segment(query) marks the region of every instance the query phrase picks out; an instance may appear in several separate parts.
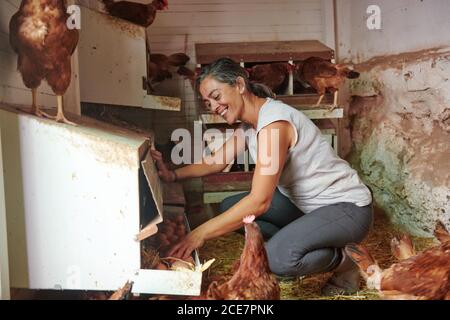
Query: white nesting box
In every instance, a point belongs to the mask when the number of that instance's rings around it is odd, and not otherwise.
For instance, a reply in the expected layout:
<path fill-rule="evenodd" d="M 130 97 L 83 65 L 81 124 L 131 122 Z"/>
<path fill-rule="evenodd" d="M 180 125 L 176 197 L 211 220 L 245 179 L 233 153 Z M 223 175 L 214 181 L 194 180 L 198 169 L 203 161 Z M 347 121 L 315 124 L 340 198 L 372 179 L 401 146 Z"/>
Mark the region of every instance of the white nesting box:
<path fill-rule="evenodd" d="M 150 293 L 200 295 L 201 272 L 146 270 L 141 268 L 141 245 L 135 238 L 144 225 L 161 223 L 162 197 L 161 190 L 153 162 L 149 155 L 150 141 L 142 136 L 86 118 L 73 119 L 81 125 L 74 127 L 22 113 L 10 106 L 0 105 L 0 123 L 3 152 L 10 280 L 11 287 L 43 289 L 115 290 L 129 280 L 135 281 L 133 291 L 137 293 Z"/>

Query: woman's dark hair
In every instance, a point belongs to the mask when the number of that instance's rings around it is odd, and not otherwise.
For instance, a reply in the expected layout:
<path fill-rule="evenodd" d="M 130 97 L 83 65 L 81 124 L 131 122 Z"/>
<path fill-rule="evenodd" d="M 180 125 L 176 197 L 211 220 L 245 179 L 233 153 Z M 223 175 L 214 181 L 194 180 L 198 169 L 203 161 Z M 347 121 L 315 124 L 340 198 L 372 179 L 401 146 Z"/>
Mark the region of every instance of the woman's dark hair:
<path fill-rule="evenodd" d="M 208 77 L 211 77 L 220 82 L 228 84 L 232 86 L 236 85 L 237 78 L 241 76 L 244 80 L 247 89 L 255 95 L 262 98 L 266 98 L 268 97 L 275 98 L 275 95 L 270 88 L 263 84 L 252 82 L 249 79 L 248 72 L 236 62 L 229 58 L 220 58 L 212 63 L 203 67 L 202 68 L 197 78 L 196 83 L 198 89 L 203 80 Z"/>

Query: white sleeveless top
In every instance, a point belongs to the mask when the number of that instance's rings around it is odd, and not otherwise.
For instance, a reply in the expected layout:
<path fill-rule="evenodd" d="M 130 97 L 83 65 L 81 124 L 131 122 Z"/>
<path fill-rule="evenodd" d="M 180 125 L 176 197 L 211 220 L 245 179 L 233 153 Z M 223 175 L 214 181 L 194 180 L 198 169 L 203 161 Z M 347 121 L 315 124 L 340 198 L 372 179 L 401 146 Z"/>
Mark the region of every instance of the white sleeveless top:
<path fill-rule="evenodd" d="M 260 109 L 256 131 L 249 124 L 242 124 L 248 139 L 248 148 L 253 159 L 257 160 L 257 134 L 263 128 L 273 122 L 283 120 L 289 122 L 295 130 L 296 134 L 295 144 L 289 149 L 287 158 L 278 185 L 280 192 L 286 196 L 304 213 L 308 213 L 320 207 L 340 202 L 351 202 L 361 207 L 368 205 L 372 202 L 371 194 L 369 190 L 361 181 L 356 171 L 344 160 L 335 155 L 331 145 L 323 138 L 319 129 L 312 121 L 301 112 L 280 101 L 269 98 Z"/>

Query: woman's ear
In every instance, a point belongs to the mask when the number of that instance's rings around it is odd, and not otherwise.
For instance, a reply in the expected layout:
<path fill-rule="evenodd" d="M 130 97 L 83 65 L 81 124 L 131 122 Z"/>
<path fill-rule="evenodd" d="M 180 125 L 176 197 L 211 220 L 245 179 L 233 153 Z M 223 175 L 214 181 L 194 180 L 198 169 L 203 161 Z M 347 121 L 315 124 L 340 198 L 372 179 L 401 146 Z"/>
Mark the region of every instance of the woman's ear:
<path fill-rule="evenodd" d="M 242 94 L 245 92 L 246 87 L 244 78 L 239 76 L 236 80 L 236 84 L 239 90 L 239 93 Z"/>

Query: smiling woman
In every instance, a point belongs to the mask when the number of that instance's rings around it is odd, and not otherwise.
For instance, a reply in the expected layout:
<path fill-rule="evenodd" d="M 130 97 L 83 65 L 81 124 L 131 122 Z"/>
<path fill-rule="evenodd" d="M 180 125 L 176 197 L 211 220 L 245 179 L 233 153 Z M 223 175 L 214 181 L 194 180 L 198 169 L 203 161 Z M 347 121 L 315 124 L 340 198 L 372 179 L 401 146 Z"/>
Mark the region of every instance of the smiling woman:
<path fill-rule="evenodd" d="M 245 88 L 256 98 L 275 98 L 274 93 L 265 85 L 258 83 L 250 82 L 247 71 L 232 60 L 227 58 L 223 58 L 218 60 L 214 63 L 203 68 L 201 73 L 197 79 L 197 87 L 200 88 L 200 93 L 204 98 L 203 100 L 207 108 L 223 117 L 229 124 L 236 122 L 236 118 L 242 110 L 242 104 L 237 103 L 236 99 L 242 96 Z M 241 108 L 234 110 L 230 110 L 230 105 Z M 224 116 L 229 113 L 227 117 Z"/>
<path fill-rule="evenodd" d="M 168 254 L 177 257 L 188 257 L 194 249 L 201 247 L 205 241 L 241 229 L 244 216 L 254 215 L 266 242 L 267 257 L 271 271 L 279 275 L 300 276 L 316 273 L 336 271 L 323 290 L 323 294 L 330 295 L 355 292 L 359 285 L 359 273 L 357 267 L 345 254 L 343 249 L 349 242 L 358 243 L 367 235 L 372 222 L 371 193 L 348 163 L 337 156 L 312 121 L 299 111 L 273 98 L 272 92 L 264 85 L 250 82 L 246 70 L 230 59 L 222 58 L 203 68 L 197 82 L 200 93 L 206 105 L 215 113 L 222 116 L 229 125 L 241 121 L 241 130 L 236 130 L 234 134 L 216 153 L 224 154 L 223 163 L 212 162 L 205 156 L 203 163 L 188 165 L 173 172 L 167 169 L 159 152 L 155 151 L 154 156 L 163 180 L 171 181 L 203 176 L 222 171 L 233 159 L 247 148 L 256 162 L 251 191 L 225 199 L 221 205 L 222 213 L 199 226 L 173 247 Z M 241 135 L 248 137 L 248 143 Z"/>

